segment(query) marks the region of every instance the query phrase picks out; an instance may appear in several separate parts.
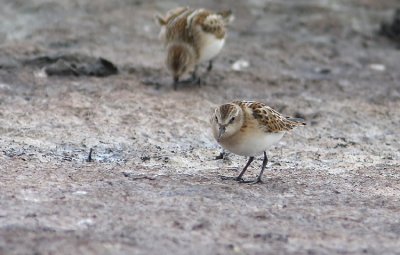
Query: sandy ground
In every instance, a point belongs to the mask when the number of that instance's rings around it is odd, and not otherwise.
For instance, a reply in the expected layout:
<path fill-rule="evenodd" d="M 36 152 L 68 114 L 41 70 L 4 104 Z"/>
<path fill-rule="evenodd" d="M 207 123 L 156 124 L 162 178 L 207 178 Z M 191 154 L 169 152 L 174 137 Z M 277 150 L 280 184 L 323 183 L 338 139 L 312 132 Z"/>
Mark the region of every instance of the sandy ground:
<path fill-rule="evenodd" d="M 2 0 L 0 17 L 0 254 L 400 254 L 400 236 L 400 52 L 396 43 L 378 35 L 380 23 L 390 20 L 399 2 L 395 0 L 370 0 L 204 1 L 203 7 L 217 9 L 232 8 L 236 17 L 230 31 L 226 46 L 216 61 L 212 72 L 203 77 L 204 86 L 186 86 L 174 91 L 163 64 L 164 54 L 153 15 L 179 5 L 199 6 L 197 1 L 176 1 L 104 0 L 90 1 Z M 230 154 L 223 160 L 213 160 L 222 151 L 211 136 L 208 121 L 213 106 L 235 99 L 246 99 L 261 101 L 286 114 L 305 118 L 309 125 L 288 135 L 268 153 L 270 160 L 263 184 L 250 185 L 221 180 L 219 175 L 236 175 L 247 159 Z M 85 58 L 102 57 L 114 63 L 119 70 L 118 74 L 105 77 L 79 76 L 46 76 L 37 57 L 79 54 Z M 261 156 L 252 166 L 245 178 L 255 178 L 261 164 Z M 247 61 L 250 66 L 239 71 L 232 70 L 232 64 L 240 60 Z M 160 86 L 145 85 L 148 79 L 159 80 Z M 86 162 L 91 147 L 93 162 Z"/>

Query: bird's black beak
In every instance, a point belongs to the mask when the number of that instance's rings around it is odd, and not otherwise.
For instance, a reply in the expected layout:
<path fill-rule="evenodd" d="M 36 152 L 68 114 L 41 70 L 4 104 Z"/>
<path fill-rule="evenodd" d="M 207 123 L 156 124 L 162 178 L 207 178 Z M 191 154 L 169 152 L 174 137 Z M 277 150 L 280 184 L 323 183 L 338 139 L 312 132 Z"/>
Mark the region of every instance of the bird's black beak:
<path fill-rule="evenodd" d="M 222 136 L 225 132 L 225 127 L 224 126 L 220 126 L 219 128 L 219 132 L 218 136 L 217 141 L 221 141 L 220 140 Z"/>

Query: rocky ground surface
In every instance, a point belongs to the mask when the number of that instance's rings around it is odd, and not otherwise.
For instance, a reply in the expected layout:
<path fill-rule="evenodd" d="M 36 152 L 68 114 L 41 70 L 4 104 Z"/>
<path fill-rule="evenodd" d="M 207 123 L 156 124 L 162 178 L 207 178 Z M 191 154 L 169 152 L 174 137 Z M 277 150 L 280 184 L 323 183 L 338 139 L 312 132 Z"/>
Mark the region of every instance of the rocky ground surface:
<path fill-rule="evenodd" d="M 84 0 L 71 1 L 21 0 L 2 0 L 0 17 L 0 254 L 394 254 L 400 252 L 400 140 L 400 49 L 395 37 L 379 33 L 382 23 L 389 24 L 400 3 L 396 0 L 373 0 L 203 1 L 203 7 L 219 10 L 231 7 L 236 16 L 223 51 L 216 61 L 213 72 L 203 75 L 203 86 L 184 86 L 174 91 L 164 65 L 164 52 L 158 37 L 159 29 L 153 21 L 154 14 L 181 5 L 199 6 L 198 1 Z M 289 134 L 268 153 L 270 160 L 262 185 L 241 184 L 220 179 L 219 175 L 236 175 L 247 159 L 230 154 L 223 160 L 213 159 L 222 151 L 211 136 L 208 120 L 214 106 L 236 99 L 246 99 L 264 102 L 287 115 L 303 117 L 308 125 Z M 245 178 L 255 178 L 261 164 L 261 156 L 251 167 Z M 235 71 L 240 62 L 249 64 Z M 149 85 L 148 80 L 156 80 L 158 85 Z M 92 148 L 91 162 L 87 160 Z"/>

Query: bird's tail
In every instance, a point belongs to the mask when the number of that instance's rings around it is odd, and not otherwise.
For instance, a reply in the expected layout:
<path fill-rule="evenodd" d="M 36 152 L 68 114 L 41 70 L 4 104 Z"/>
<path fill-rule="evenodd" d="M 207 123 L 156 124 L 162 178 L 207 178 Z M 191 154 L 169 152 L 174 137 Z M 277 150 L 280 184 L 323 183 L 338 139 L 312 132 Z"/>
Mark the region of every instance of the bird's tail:
<path fill-rule="evenodd" d="M 286 119 L 294 123 L 295 123 L 296 126 L 302 126 L 306 125 L 306 123 L 304 119 L 300 118 L 298 118 L 286 117 Z"/>

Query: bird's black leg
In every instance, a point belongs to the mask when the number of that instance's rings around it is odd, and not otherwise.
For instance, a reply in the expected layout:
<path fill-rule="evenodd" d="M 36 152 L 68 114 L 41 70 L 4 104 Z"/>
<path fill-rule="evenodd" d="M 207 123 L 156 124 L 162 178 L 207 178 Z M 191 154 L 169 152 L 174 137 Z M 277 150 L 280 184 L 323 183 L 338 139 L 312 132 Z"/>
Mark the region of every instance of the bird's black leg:
<path fill-rule="evenodd" d="M 191 82 L 194 84 L 198 84 L 200 86 L 201 84 L 201 80 L 200 78 L 197 74 L 198 66 L 196 65 L 192 73 Z"/>
<path fill-rule="evenodd" d="M 224 180 L 234 179 L 233 180 L 241 182 L 245 182 L 242 178 L 242 177 L 246 171 L 247 169 L 254 159 L 254 157 L 250 157 L 248 161 L 245 166 L 241 172 L 238 177 L 230 177 L 222 176 L 220 177 Z"/>
<path fill-rule="evenodd" d="M 240 176 L 236 177 L 236 181 L 240 181 L 241 182 L 243 181 L 242 177 L 246 171 L 247 169 L 254 159 L 254 157 L 250 157 L 247 163 L 240 174 L 238 175 Z"/>
<path fill-rule="evenodd" d="M 197 64 L 194 68 L 194 69 L 191 75 L 191 78 L 193 81 L 197 79 L 197 73 L 198 67 Z"/>
<path fill-rule="evenodd" d="M 179 82 L 179 77 L 175 76 L 177 77 L 174 77 L 173 86 L 174 90 L 178 90 L 177 89 Z"/>
<path fill-rule="evenodd" d="M 210 59 L 209 64 L 207 68 L 207 72 L 210 72 L 212 70 L 213 66 L 213 60 L 211 60 Z"/>
<path fill-rule="evenodd" d="M 265 150 L 264 152 L 264 157 L 261 171 L 260 173 L 254 181 L 250 182 L 250 184 L 253 184 L 262 183 L 262 182 L 261 178 L 268 162 L 268 160 Z"/>

